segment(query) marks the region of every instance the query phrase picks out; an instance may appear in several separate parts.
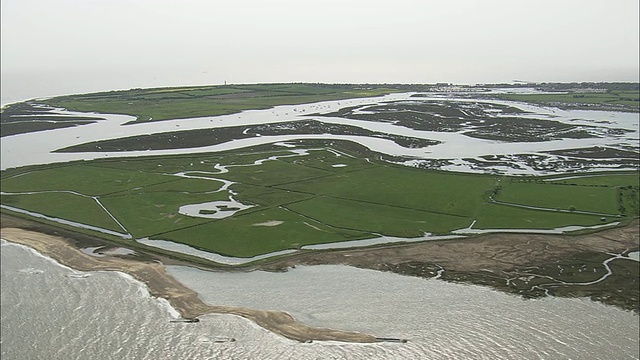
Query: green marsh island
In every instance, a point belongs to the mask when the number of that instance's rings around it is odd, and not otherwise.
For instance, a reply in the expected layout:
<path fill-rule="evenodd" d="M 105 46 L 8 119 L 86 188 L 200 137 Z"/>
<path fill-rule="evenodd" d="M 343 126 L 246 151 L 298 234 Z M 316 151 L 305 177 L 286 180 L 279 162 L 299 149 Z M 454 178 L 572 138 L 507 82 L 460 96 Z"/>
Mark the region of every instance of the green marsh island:
<path fill-rule="evenodd" d="M 1 184 L 2 226 L 63 236 L 92 255 L 169 263 L 186 263 L 205 269 L 237 271 L 267 270 L 282 271 L 299 264 L 343 264 L 422 277 L 485 285 L 525 297 L 562 296 L 586 297 L 639 312 L 638 222 L 639 206 L 638 83 L 582 83 L 578 84 L 500 84 L 468 86 L 445 84 L 405 85 L 267 84 L 139 89 L 36 99 L 10 105 L 1 110 L 2 160 Z"/>

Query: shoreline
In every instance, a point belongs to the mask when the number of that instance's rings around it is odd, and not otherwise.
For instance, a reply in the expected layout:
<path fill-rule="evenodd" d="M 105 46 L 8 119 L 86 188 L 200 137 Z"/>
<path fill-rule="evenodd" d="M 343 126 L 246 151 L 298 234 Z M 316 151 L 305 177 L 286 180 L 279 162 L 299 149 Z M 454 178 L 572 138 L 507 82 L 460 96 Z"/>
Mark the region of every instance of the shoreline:
<path fill-rule="evenodd" d="M 553 268 L 560 268 L 555 264 L 565 258 L 580 262 L 584 254 L 610 256 L 612 252 L 627 253 L 640 249 L 640 219 L 635 219 L 625 226 L 579 235 L 501 234 L 488 234 L 468 238 L 416 243 L 401 243 L 392 245 L 304 252 L 266 260 L 245 266 L 220 266 L 191 263 L 186 259 L 173 258 L 165 254 L 146 251 L 138 252 L 134 255 L 112 254 L 92 256 L 82 250 L 92 244 L 109 244 L 109 242 L 92 236 L 12 217 L 3 214 L 0 235 L 7 241 L 28 246 L 64 265 L 82 271 L 118 271 L 128 274 L 145 284 L 151 296 L 165 299 L 185 319 L 193 319 L 205 314 L 228 314 L 240 316 L 276 334 L 299 342 L 328 341 L 367 343 L 390 341 L 386 338 L 356 332 L 311 327 L 298 322 L 286 312 L 259 310 L 229 306 L 207 304 L 199 298 L 198 294 L 167 274 L 164 265 L 181 265 L 212 271 L 285 271 L 298 265 L 323 265 L 338 264 L 381 271 L 389 271 L 403 275 L 487 286 L 497 291 L 511 293 L 527 298 L 543 297 L 548 295 L 563 297 L 583 297 L 639 313 L 638 295 L 633 284 L 639 282 L 620 273 L 610 284 L 608 280 L 591 286 L 557 287 L 553 284 L 544 291 L 539 287 L 529 283 L 514 287 L 504 281 L 531 274 L 531 268 L 551 264 Z M 624 294 L 618 294 L 622 280 L 626 289 Z M 541 272 L 541 277 L 556 276 L 560 275 Z M 126 248 L 126 244 L 118 242 L 118 246 Z"/>
<path fill-rule="evenodd" d="M 80 271 L 118 271 L 128 274 L 145 284 L 151 296 L 166 299 L 173 308 L 185 319 L 190 319 L 207 314 L 229 314 L 243 317 L 272 332 L 292 340 L 303 342 L 316 341 L 334 341 L 360 343 L 372 343 L 382 341 L 374 336 L 356 332 L 312 327 L 299 323 L 290 314 L 281 311 L 259 310 L 237 307 L 206 304 L 201 300 L 196 292 L 183 285 L 165 271 L 164 265 L 158 262 L 151 262 L 128 259 L 114 256 L 93 257 L 84 253 L 65 238 L 17 228 L 2 228 L 0 232 L 1 237 L 6 241 L 27 246 L 53 259 L 61 264 Z"/>

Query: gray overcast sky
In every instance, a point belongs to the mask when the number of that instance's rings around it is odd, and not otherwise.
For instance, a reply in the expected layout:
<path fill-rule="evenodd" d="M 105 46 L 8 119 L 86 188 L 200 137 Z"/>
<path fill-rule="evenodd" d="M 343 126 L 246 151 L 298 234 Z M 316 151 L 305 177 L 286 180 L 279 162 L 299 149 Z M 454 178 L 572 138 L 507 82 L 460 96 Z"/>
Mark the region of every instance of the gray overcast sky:
<path fill-rule="evenodd" d="M 214 0 L 210 1 L 122 0 L 1 0 L 1 42 L 3 83 L 29 78 L 34 87 L 39 86 L 36 79 L 57 79 L 64 75 L 77 81 L 104 82 L 104 86 L 121 87 L 228 82 L 394 82 L 417 83 L 449 82 L 460 83 L 527 81 L 639 81 L 639 0 L 367 0 Z"/>

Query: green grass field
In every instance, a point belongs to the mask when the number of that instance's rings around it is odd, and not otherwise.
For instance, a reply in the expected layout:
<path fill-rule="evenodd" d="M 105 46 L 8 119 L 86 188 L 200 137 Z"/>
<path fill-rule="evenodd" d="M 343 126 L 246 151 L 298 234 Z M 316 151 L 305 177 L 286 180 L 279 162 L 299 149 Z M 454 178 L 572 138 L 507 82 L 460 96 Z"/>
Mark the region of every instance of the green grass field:
<path fill-rule="evenodd" d="M 258 149 L 211 154 L 102 160 L 16 169 L 2 173 L 2 204 L 115 231 L 123 232 L 111 217 L 115 217 L 133 237 L 175 241 L 209 251 L 232 256 L 247 257 L 287 249 L 296 249 L 306 245 L 372 238 L 379 236 L 418 237 L 425 233 L 444 234 L 467 227 L 475 220 L 474 229 L 546 229 L 574 225 L 590 226 L 602 224 L 601 215 L 581 212 L 608 213 L 607 221 L 625 221 L 638 216 L 638 173 L 591 174 L 569 179 L 518 177 L 442 172 L 417 169 L 369 161 L 352 155 L 337 145 L 335 151 L 317 146 L 306 155 L 298 156 L 279 147 L 264 146 Z M 229 196 L 252 207 L 222 219 L 188 216 L 178 212 L 182 205 L 229 200 Z M 546 210 L 536 210 L 491 202 L 492 195 L 497 202 L 539 207 Z M 224 183 L 216 178 L 235 182 L 228 191 L 218 191 Z M 179 172 L 200 176 L 205 179 L 177 177 Z M 220 173 L 215 164 L 227 166 L 228 173 Z M 279 156 L 255 166 L 254 161 Z"/>
<path fill-rule="evenodd" d="M 473 228 L 484 229 L 549 229 L 568 226 L 592 226 L 602 224 L 600 216 L 594 215 L 588 215 L 577 213 L 570 213 L 543 211 L 500 205 L 492 203 L 484 203 L 479 210 L 479 215 Z M 542 197 L 547 197 L 543 193 Z"/>
<path fill-rule="evenodd" d="M 71 110 L 131 115 L 136 117 L 136 122 L 156 121 L 231 114 L 250 109 L 264 109 L 279 105 L 293 105 L 324 101 L 376 96 L 399 91 L 391 88 L 380 86 L 370 88 L 357 85 L 295 84 L 255 84 L 253 85 L 240 85 L 206 86 L 182 88 L 137 89 L 77 95 L 61 96 L 42 101 L 47 104 Z"/>
<path fill-rule="evenodd" d="M 617 192 L 617 188 L 612 186 L 586 186 L 564 185 L 549 183 L 534 183 L 512 182 L 505 182 L 500 192 L 494 198 L 499 201 L 537 207 L 568 210 L 569 209 L 588 212 L 599 212 L 611 214 L 617 214 L 617 204 L 615 200 Z M 546 195 L 542 197 L 539 195 L 542 191 Z"/>
<path fill-rule="evenodd" d="M 13 192 L 42 191 L 74 191 L 88 196 L 115 193 L 175 180 L 176 178 L 160 174 L 153 174 L 137 170 L 117 169 L 81 164 L 77 164 L 70 166 L 59 166 L 40 170 L 33 174 L 27 174 L 20 176 L 2 177 L 2 189 L 9 189 Z"/>
<path fill-rule="evenodd" d="M 15 195 L 2 195 L 1 200 L 2 204 L 37 213 L 52 217 L 63 219 L 83 224 L 91 225 L 113 231 L 122 233 L 122 229 L 92 198 L 64 192 L 44 192 L 46 193 Z"/>

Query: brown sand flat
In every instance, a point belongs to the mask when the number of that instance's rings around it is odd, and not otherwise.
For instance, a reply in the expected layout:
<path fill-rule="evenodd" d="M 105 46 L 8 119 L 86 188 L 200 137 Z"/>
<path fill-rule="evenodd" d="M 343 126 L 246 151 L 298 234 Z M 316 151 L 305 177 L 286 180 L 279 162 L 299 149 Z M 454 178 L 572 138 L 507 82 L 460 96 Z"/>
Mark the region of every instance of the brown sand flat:
<path fill-rule="evenodd" d="M 298 341 L 321 340 L 328 340 L 348 342 L 374 342 L 379 341 L 373 336 L 361 333 L 310 327 L 299 323 L 289 314 L 279 311 L 269 311 L 227 306 L 214 306 L 204 303 L 195 292 L 186 287 L 171 276 L 167 274 L 163 265 L 156 262 L 146 262 L 109 256 L 99 257 L 94 257 L 84 253 L 62 237 L 54 236 L 17 228 L 2 228 L 0 234 L 3 239 L 31 247 L 65 265 L 83 271 L 107 270 L 114 271 L 120 271 L 131 275 L 148 286 L 149 291 L 153 296 L 167 299 L 174 308 L 185 318 L 194 318 L 201 315 L 210 313 L 231 314 L 246 318 L 267 329 L 285 337 Z"/>

